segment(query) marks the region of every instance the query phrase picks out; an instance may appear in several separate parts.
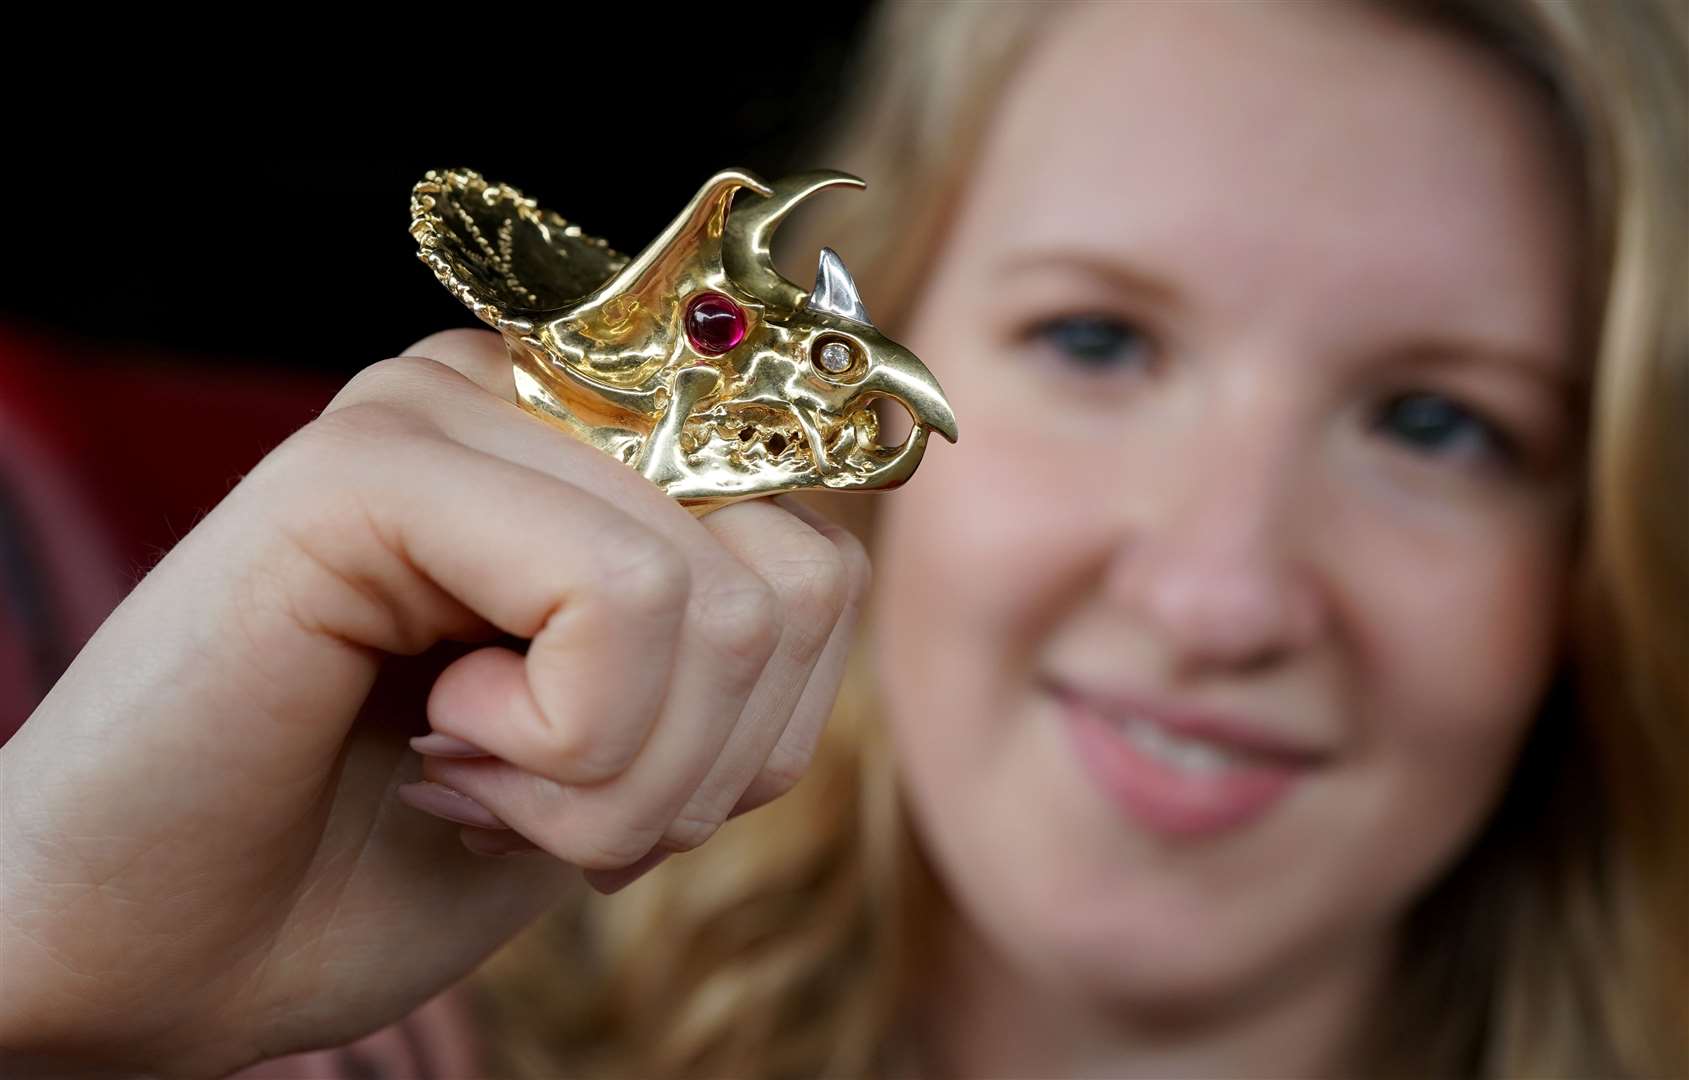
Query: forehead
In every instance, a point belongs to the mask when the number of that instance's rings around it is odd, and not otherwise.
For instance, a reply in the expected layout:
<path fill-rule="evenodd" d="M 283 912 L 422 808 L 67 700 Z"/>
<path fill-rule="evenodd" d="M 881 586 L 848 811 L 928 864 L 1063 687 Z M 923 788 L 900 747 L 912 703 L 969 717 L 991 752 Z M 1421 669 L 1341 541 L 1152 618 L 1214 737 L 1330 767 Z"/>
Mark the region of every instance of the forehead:
<path fill-rule="evenodd" d="M 1200 282 L 1220 302 L 1297 289 L 1308 304 L 1328 303 L 1331 288 L 1351 297 L 1371 289 L 1442 318 L 1467 316 L 1546 334 L 1561 332 L 1572 237 L 1565 167 L 1548 112 L 1521 78 L 1474 46 L 1362 4 L 1142 4 L 1081 4 L 1048 32 L 1014 77 L 986 144 L 964 228 L 971 242 L 1002 250 L 1057 247 L 1120 256 L 1186 286 Z"/>

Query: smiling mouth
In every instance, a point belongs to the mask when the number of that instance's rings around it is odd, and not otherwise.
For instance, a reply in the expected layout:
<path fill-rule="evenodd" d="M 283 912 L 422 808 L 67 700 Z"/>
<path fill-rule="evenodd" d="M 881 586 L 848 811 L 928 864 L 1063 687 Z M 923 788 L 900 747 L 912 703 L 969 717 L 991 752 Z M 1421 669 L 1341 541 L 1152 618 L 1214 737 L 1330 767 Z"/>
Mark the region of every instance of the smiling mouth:
<path fill-rule="evenodd" d="M 1331 755 L 1320 739 L 1278 731 L 1276 725 L 1175 704 L 1163 706 L 1148 700 L 1141 700 L 1123 691 L 1087 690 L 1048 676 L 1040 681 L 1045 690 L 1066 704 L 1092 712 L 1151 753 L 1159 753 L 1171 762 L 1222 764 L 1227 762 L 1268 764 L 1295 767 L 1321 764 Z"/>
<path fill-rule="evenodd" d="M 1316 772 L 1319 762 L 1304 755 L 1283 755 L 1190 732 L 1174 732 L 1162 723 L 1118 709 L 1101 709 L 1085 696 L 1046 686 L 1055 714 L 1069 735 L 1079 770 L 1090 777 L 1101 794 L 1140 826 L 1169 839 L 1193 840 L 1221 834 L 1254 822 Z"/>

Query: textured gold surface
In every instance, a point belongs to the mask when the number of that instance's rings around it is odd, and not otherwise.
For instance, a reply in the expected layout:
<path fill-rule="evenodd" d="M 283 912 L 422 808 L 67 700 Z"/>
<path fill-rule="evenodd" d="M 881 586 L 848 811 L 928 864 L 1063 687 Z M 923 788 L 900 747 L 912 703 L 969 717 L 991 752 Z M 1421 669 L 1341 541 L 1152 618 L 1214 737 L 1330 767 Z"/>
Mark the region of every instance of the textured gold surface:
<path fill-rule="evenodd" d="M 806 172 L 770 185 L 744 169 L 724 169 L 710 178 L 664 231 L 632 261 L 511 188 L 462 169 L 432 171 L 413 189 L 411 230 L 421 257 L 460 301 L 503 336 L 513 359 L 518 396 L 528 411 L 629 464 L 699 515 L 737 500 L 799 489 L 882 490 L 898 487 L 914 473 L 932 430 L 955 442 L 956 421 L 934 377 L 912 353 L 883 336 L 868 320 L 847 273 L 830 250 L 824 250 L 816 289 L 807 292 L 775 271 L 769 249 L 774 228 L 798 202 L 832 185 L 864 186 L 860 179 L 835 171 Z M 738 345 L 716 356 L 694 349 L 683 324 L 686 306 L 703 291 L 727 296 L 744 310 L 747 330 Z M 881 397 L 895 399 L 912 414 L 913 428 L 901 447 L 881 447 L 871 401 Z M 831 344 L 847 348 L 852 362 L 836 374 L 820 364 L 821 351 Z"/>

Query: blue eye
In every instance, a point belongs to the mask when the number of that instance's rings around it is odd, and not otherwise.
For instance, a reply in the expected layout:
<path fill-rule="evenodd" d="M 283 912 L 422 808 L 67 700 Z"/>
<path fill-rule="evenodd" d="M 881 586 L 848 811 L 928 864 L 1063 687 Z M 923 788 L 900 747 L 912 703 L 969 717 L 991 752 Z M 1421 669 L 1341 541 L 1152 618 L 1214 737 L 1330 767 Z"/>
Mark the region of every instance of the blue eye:
<path fill-rule="evenodd" d="M 1115 366 L 1122 361 L 1135 358 L 1151 344 L 1148 337 L 1132 326 L 1117 319 L 1104 316 L 1078 315 L 1055 318 L 1038 324 L 1030 332 L 1031 337 L 1048 343 L 1070 360 L 1074 366 L 1090 371 L 1101 371 Z"/>
<path fill-rule="evenodd" d="M 1474 412 L 1441 395 L 1421 392 L 1406 395 L 1390 400 L 1380 421 L 1402 433 L 1410 443 L 1433 451 L 1434 456 L 1456 456 L 1476 446 L 1476 452 L 1510 462 L 1518 457 L 1518 446 L 1506 433 Z"/>

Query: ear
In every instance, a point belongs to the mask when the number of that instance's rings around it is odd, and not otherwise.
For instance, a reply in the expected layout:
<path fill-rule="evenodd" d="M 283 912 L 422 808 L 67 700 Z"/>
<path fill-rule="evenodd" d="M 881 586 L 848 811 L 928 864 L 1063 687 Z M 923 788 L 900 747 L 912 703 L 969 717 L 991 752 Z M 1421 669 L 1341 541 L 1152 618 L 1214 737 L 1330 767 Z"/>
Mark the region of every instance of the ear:
<path fill-rule="evenodd" d="M 726 278 L 722 260 L 722 241 L 729 205 L 735 191 L 744 186 L 766 197 L 772 190 L 759 178 L 745 169 L 724 169 L 710 178 L 664 231 L 641 254 L 572 309 L 565 318 L 573 331 L 602 344 L 618 345 L 633 344 L 670 331 L 667 325 L 679 296 L 701 286 L 719 288 Z"/>

